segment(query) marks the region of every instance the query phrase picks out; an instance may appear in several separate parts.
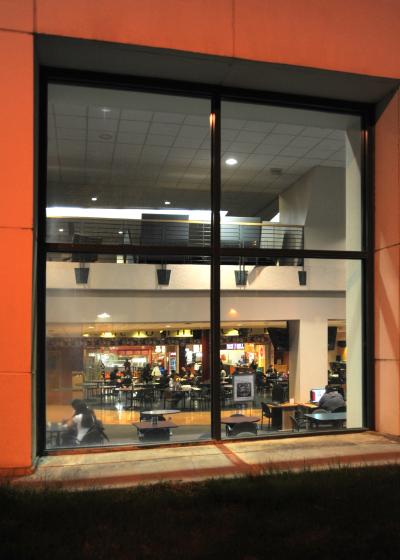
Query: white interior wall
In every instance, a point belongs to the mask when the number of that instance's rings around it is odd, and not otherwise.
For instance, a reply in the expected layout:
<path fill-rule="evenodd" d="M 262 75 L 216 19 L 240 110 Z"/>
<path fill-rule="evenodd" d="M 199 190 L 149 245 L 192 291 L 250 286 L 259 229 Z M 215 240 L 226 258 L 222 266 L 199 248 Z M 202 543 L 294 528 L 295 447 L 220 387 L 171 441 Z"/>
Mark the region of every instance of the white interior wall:
<path fill-rule="evenodd" d="M 340 167 L 333 167 L 317 166 L 312 169 L 279 196 L 280 223 L 285 224 L 293 224 L 304 225 L 304 248 L 309 249 L 345 250 L 346 222 L 346 191 L 345 170 Z"/>
<path fill-rule="evenodd" d="M 347 330 L 346 334 L 347 348 L 347 427 L 362 427 L 362 421 L 362 298 L 362 272 L 361 263 L 357 261 L 347 261 L 346 266 L 346 320 Z M 361 174 L 361 137 L 358 129 L 349 129 L 346 135 L 346 249 L 351 250 L 357 250 L 361 248 L 361 211 L 360 196 Z"/>
<path fill-rule="evenodd" d="M 207 265 L 167 265 L 171 272 L 170 282 L 169 286 L 159 286 L 157 282 L 156 265 L 138 264 L 89 263 L 90 272 L 87 285 L 76 284 L 74 269 L 79 266 L 77 263 L 48 261 L 46 271 L 47 289 L 64 290 L 75 290 L 79 292 L 89 292 L 93 290 L 111 290 L 115 291 L 124 290 L 152 290 L 159 292 L 182 290 L 201 291 L 210 289 L 210 276 L 211 268 Z M 303 292 L 316 291 L 329 291 L 344 290 L 346 283 L 344 263 L 339 261 L 319 260 L 307 260 L 307 269 L 309 273 L 306 286 L 300 286 L 298 280 L 298 267 L 288 266 L 278 266 L 260 267 L 248 266 L 248 285 L 244 287 L 236 287 L 234 272 L 239 266 L 229 265 L 221 266 L 221 290 L 236 290 L 240 292 L 250 292 L 255 290 L 282 291 L 286 290 Z"/>
<path fill-rule="evenodd" d="M 209 294 L 202 292 L 179 293 L 135 292 L 119 294 L 58 294 L 54 291 L 47 294 L 46 313 L 47 323 L 86 323 L 95 324 L 121 322 L 143 323 L 208 321 L 210 316 L 210 303 Z M 345 315 L 345 294 L 313 295 L 298 295 L 294 294 L 276 295 L 268 293 L 239 295 L 229 291 L 221 298 L 221 321 L 253 321 L 310 319 L 317 316 L 327 320 L 333 318 L 343 319 Z M 96 316 L 105 312 L 111 316 L 103 321 Z M 324 370 L 326 365 L 327 332 L 325 334 L 324 346 L 325 352 Z"/>

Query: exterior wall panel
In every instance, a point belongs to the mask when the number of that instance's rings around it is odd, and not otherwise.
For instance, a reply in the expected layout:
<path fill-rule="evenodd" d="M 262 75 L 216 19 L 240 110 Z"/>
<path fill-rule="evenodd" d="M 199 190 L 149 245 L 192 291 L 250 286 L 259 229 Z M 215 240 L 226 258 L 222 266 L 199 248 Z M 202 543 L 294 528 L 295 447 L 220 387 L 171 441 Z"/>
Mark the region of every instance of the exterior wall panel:
<path fill-rule="evenodd" d="M 37 32 L 50 34 L 212 54 L 262 61 L 389 77 L 400 77 L 400 36 L 398 32 L 399 4 L 397 0 L 331 0 L 325 3 L 318 0 L 217 0 L 119 0 L 36 0 Z"/>

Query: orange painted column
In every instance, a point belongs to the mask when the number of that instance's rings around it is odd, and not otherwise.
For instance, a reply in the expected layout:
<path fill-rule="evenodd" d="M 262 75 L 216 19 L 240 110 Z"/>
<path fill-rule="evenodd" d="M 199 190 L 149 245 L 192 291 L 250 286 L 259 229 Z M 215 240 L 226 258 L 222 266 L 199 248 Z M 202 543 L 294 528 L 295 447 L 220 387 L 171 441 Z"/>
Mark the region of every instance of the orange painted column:
<path fill-rule="evenodd" d="M 400 155 L 399 151 L 400 141 L 400 96 L 398 91 L 379 118 L 376 129 L 375 180 L 375 296 L 375 393 L 376 429 L 381 432 L 399 435 L 400 431 L 400 232 Z"/>
<path fill-rule="evenodd" d="M 1 264 L 0 283 L 1 305 L 0 338 L 2 346 L 0 365 L 0 473 L 12 469 L 22 472 L 32 464 L 32 301 L 33 194 L 33 38 L 28 31 L 30 21 L 21 4 L 20 11 L 11 9 L 15 4 L 3 0 L 0 5 L 11 4 L 7 22 L 2 21 L 4 14 L 0 13 L 0 24 L 23 27 L 22 31 L 0 31 L 0 105 L 2 128 L 2 138 L 0 154 L 0 244 Z"/>

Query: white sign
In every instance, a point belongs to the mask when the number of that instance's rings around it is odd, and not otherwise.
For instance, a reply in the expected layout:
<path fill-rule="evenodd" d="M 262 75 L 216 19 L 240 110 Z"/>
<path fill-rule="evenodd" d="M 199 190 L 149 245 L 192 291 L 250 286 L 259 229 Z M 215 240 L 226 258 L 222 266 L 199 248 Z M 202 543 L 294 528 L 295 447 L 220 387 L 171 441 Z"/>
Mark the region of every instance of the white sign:
<path fill-rule="evenodd" d="M 255 378 L 254 374 L 247 374 L 243 375 L 233 375 L 233 398 L 234 402 L 240 402 L 253 401 L 255 398 Z"/>

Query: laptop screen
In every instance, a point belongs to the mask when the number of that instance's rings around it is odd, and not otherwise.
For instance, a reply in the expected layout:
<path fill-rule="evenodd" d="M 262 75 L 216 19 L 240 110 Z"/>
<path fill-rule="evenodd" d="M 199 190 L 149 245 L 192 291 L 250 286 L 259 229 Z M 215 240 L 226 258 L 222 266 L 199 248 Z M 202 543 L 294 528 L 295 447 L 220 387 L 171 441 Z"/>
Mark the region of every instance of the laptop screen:
<path fill-rule="evenodd" d="M 322 396 L 323 396 L 325 392 L 325 388 L 318 388 L 314 389 L 311 389 L 310 392 L 310 401 L 314 403 L 318 403 Z"/>

